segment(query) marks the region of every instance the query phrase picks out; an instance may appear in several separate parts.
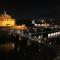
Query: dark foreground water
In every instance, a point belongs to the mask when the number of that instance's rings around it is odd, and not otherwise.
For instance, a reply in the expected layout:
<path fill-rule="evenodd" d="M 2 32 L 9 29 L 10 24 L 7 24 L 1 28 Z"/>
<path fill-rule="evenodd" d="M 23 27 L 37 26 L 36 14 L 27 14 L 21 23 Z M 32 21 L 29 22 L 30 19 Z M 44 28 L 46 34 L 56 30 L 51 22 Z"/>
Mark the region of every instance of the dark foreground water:
<path fill-rule="evenodd" d="M 35 45 L 30 47 L 24 46 L 18 46 L 20 47 L 17 46 L 14 51 L 13 51 L 8 54 L 1 52 L 0 53 L 0 60 L 51 60 L 55 58 L 56 56 L 57 58 L 56 49 L 54 48 L 50 48 L 47 46 L 42 45 L 38 46 L 39 45 Z"/>

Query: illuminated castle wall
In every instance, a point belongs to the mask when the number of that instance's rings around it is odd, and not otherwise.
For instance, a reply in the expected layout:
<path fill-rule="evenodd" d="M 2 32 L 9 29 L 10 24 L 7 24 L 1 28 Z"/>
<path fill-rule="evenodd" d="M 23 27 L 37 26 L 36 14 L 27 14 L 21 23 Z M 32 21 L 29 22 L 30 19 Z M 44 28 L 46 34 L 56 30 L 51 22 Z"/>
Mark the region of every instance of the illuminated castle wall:
<path fill-rule="evenodd" d="M 5 11 L 4 14 L 3 13 L 0 17 L 0 26 L 11 26 L 15 25 L 15 19 L 11 19 L 13 18 L 7 14 L 6 13 Z"/>
<path fill-rule="evenodd" d="M 0 27 L 9 27 L 11 29 L 15 29 L 26 30 L 28 28 L 24 25 L 26 24 L 19 25 L 16 25 L 16 23 L 15 19 L 13 19 L 10 15 L 6 14 L 5 10 L 4 13 L 5 14 L 0 15 Z"/>

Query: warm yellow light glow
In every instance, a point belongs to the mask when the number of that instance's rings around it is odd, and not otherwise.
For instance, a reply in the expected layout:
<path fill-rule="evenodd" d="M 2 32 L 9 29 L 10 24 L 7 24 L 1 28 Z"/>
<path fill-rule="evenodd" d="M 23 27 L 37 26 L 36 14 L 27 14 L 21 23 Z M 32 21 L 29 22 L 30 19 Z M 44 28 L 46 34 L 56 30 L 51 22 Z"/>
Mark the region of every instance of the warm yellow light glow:
<path fill-rule="evenodd" d="M 2 15 L 0 17 L 0 26 L 10 26 L 15 25 L 15 19 L 12 19 L 12 17 L 10 15 L 6 14 Z"/>
<path fill-rule="evenodd" d="M 9 20 L 0 21 L 0 26 L 11 26 L 15 25 L 15 21 L 13 20 L 7 19 Z"/>
<path fill-rule="evenodd" d="M 14 25 L 16 26 L 11 26 L 10 29 L 16 29 L 23 30 L 27 30 L 28 28 L 24 25 Z"/>
<path fill-rule="evenodd" d="M 1 26 L 4 27 L 9 27 L 11 29 L 15 29 L 26 30 L 28 28 L 24 25 L 26 24 L 18 25 L 14 24 L 16 23 L 14 18 L 13 20 L 12 17 L 9 15 L 5 13 L 7 12 L 4 12 L 4 14 L 0 16 L 0 28 Z"/>
<path fill-rule="evenodd" d="M 14 43 L 9 43 L 11 42 L 0 45 L 0 48 L 2 48 L 2 50 L 6 52 L 7 53 L 8 53 L 14 49 L 15 47 Z"/>

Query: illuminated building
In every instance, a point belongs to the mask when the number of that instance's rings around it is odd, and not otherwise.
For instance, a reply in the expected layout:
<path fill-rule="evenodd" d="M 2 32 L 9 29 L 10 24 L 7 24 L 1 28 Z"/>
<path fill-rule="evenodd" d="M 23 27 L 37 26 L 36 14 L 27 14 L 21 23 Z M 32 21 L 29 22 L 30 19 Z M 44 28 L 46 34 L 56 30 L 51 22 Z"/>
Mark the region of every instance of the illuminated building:
<path fill-rule="evenodd" d="M 24 24 L 22 25 L 15 25 L 10 27 L 10 29 L 19 30 L 27 30 L 27 28 Z"/>
<path fill-rule="evenodd" d="M 16 23 L 15 19 L 13 19 L 10 15 L 6 14 L 5 10 L 4 13 L 5 14 L 0 15 L 0 27 L 3 27 L 16 30 L 18 29 L 21 30 L 26 30 L 27 28 L 25 25 L 25 24 L 20 25 L 16 25 Z"/>
<path fill-rule="evenodd" d="M 9 15 L 7 14 L 6 13 L 7 12 L 3 12 L 5 13 L 0 16 L 0 26 L 11 26 L 15 25 L 15 19 L 11 19 L 13 18 Z"/>

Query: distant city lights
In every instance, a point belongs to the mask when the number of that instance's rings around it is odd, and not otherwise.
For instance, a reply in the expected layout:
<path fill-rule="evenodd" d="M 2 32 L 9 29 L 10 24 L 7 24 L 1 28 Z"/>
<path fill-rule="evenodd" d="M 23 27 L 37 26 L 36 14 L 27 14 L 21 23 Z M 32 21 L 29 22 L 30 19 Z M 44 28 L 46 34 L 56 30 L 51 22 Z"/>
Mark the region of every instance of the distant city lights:
<path fill-rule="evenodd" d="M 50 33 L 48 34 L 48 38 L 52 38 L 55 37 L 60 36 L 60 32 L 53 32 L 55 33 Z"/>

